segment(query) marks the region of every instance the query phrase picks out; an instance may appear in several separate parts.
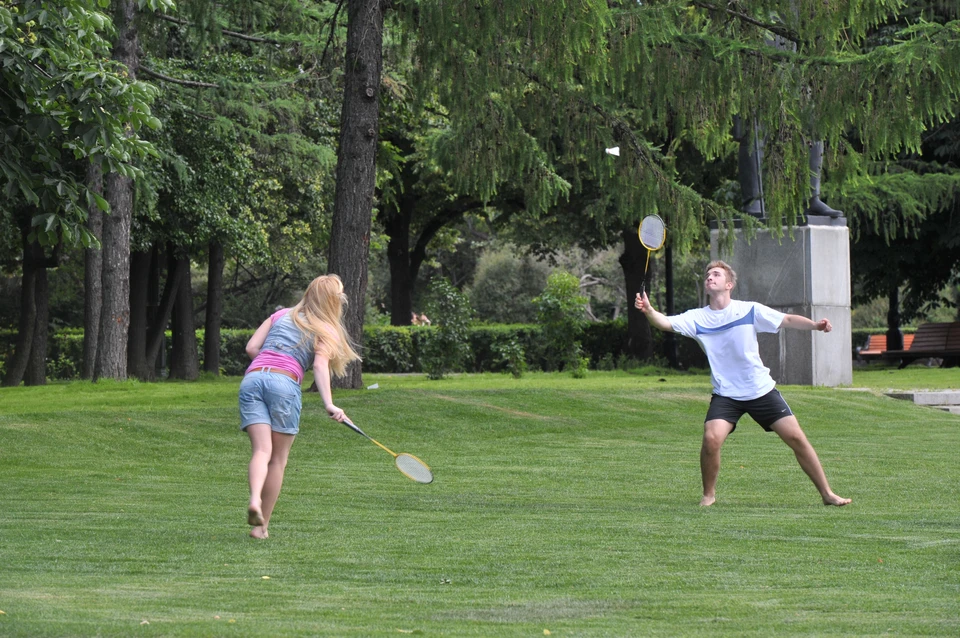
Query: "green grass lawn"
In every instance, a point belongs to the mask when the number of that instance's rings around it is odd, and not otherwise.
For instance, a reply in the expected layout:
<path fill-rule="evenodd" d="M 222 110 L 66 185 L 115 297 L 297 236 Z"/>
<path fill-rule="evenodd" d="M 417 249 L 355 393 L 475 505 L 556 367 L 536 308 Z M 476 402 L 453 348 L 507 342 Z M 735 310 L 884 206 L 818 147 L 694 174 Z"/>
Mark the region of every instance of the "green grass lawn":
<path fill-rule="evenodd" d="M 826 508 L 784 444 L 746 418 L 726 443 L 716 506 L 701 509 L 698 452 L 710 381 L 702 375 L 591 373 L 583 380 L 547 374 L 462 376 L 435 382 L 419 376 L 367 375 L 380 389 L 336 392 L 335 400 L 364 431 L 394 450 L 414 453 L 433 466 L 436 481 L 422 486 L 401 476 L 387 453 L 324 416 L 318 394 L 306 395 L 301 434 L 293 448 L 285 486 L 266 542 L 249 539 L 246 519 L 248 440 L 238 429 L 235 379 L 181 383 L 77 383 L 0 390 L 0 636 L 544 636 L 821 636 L 960 635 L 960 417 L 884 397 L 882 389 L 960 387 L 955 369 L 858 370 L 854 385 L 874 391 L 783 386 L 783 392 L 817 450 L 836 493 L 855 499 L 847 508 Z"/>

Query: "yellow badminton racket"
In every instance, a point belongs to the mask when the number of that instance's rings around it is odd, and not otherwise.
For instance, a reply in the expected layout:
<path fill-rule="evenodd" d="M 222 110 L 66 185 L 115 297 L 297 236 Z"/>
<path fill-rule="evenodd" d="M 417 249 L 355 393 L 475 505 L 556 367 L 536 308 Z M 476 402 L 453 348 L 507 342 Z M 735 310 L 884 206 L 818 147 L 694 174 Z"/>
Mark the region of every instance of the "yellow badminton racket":
<path fill-rule="evenodd" d="M 368 439 L 376 445 L 389 453 L 394 457 L 396 466 L 399 471 L 410 479 L 419 483 L 427 484 L 433 482 L 433 475 L 429 466 L 417 457 L 407 453 L 396 453 L 391 450 L 368 435 L 362 430 L 348 419 L 345 419 L 342 423 L 354 431 Z"/>
<path fill-rule="evenodd" d="M 640 295 L 642 296 L 644 292 L 647 273 L 651 252 L 661 249 L 665 241 L 666 233 L 665 225 L 662 219 L 657 215 L 647 215 L 641 222 L 638 229 L 638 235 L 641 243 L 647 250 L 647 255 L 641 289 Z"/>

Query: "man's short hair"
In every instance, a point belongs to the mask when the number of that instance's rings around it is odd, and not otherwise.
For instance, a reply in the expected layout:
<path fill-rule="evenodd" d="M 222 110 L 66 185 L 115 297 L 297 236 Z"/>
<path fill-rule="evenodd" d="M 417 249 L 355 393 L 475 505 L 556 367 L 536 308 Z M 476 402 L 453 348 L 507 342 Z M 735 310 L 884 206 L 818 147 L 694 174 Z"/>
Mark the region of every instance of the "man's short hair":
<path fill-rule="evenodd" d="M 705 273 L 715 268 L 721 268 L 726 272 L 728 280 L 735 286 L 737 282 L 737 274 L 731 266 L 722 260 L 717 260 L 709 263 L 705 269 Z"/>

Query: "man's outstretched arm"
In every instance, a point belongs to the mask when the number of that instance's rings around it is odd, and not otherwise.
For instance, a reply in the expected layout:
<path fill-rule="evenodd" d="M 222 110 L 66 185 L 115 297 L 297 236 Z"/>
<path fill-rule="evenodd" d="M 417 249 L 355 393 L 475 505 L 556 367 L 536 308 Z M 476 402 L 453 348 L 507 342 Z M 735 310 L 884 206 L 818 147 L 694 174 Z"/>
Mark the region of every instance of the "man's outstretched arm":
<path fill-rule="evenodd" d="M 828 319 L 823 319 L 819 321 L 814 321 L 808 318 L 798 315 L 792 314 L 788 314 L 784 316 L 779 328 L 788 328 L 802 330 L 830 332 L 832 329 L 832 325 Z"/>
<path fill-rule="evenodd" d="M 649 323 L 654 327 L 662 331 L 670 332 L 674 332 L 672 325 L 667 317 L 652 307 L 646 294 L 637 293 L 635 303 L 635 307 L 641 311 L 647 318 Z"/>

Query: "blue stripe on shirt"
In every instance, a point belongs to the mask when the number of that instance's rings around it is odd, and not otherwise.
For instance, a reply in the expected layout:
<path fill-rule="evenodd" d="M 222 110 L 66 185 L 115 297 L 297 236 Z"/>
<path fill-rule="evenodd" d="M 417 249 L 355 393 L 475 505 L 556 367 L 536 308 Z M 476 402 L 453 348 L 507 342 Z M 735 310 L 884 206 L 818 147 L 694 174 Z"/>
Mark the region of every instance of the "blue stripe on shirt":
<path fill-rule="evenodd" d="M 703 334 L 713 334 L 725 331 L 738 326 L 745 325 L 752 325 L 754 322 L 754 309 L 752 306 L 747 314 L 740 318 L 730 323 L 714 328 L 705 327 L 695 322 L 697 336 L 698 335 Z"/>

